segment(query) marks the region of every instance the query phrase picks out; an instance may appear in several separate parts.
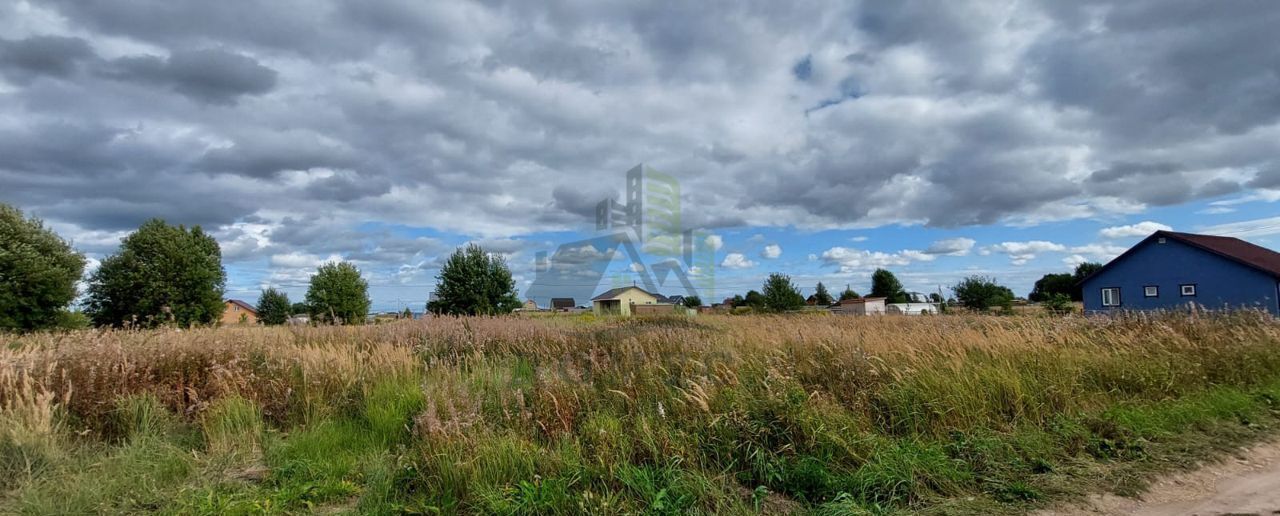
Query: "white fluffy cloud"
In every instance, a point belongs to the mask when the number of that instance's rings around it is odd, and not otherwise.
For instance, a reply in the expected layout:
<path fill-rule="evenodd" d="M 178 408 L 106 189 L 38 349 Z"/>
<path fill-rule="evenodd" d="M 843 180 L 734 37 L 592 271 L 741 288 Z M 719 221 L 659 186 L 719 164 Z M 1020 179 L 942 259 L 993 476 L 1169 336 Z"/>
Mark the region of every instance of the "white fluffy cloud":
<path fill-rule="evenodd" d="M 707 246 L 713 251 L 719 251 L 723 246 L 723 240 L 721 236 L 713 234 L 707 236 L 704 240 L 706 246 Z"/>
<path fill-rule="evenodd" d="M 757 266 L 756 262 L 750 260 L 740 253 L 728 253 L 720 264 L 721 267 L 731 269 L 745 269 Z"/>
<path fill-rule="evenodd" d="M 915 250 L 905 250 L 895 253 L 889 253 L 842 247 L 837 246 L 822 252 L 821 258 L 826 265 L 837 266 L 840 273 L 862 272 L 877 268 L 895 266 L 904 266 L 916 261 L 927 261 L 934 260 L 934 256 Z"/>
<path fill-rule="evenodd" d="M 1036 240 L 1023 242 L 1005 242 L 985 247 L 981 250 L 981 254 L 1001 253 L 1009 256 L 1012 265 L 1022 265 L 1036 258 L 1038 254 L 1049 252 L 1062 252 L 1067 251 L 1067 246 L 1049 241 Z"/>
<path fill-rule="evenodd" d="M 1072 254 L 1062 259 L 1062 262 L 1069 267 L 1073 268 L 1083 263 L 1089 262 L 1090 260 L 1084 256 L 1079 254 Z"/>
<path fill-rule="evenodd" d="M 778 258 L 782 254 L 782 250 L 780 246 L 776 244 L 771 244 L 764 247 L 761 252 L 761 257 L 767 259 L 774 259 Z"/>
<path fill-rule="evenodd" d="M 1069 247 L 1058 243 L 1047 241 L 1027 241 L 1023 242 L 1005 242 L 981 248 L 978 254 L 987 255 L 995 253 L 1008 255 L 1011 264 L 1021 266 L 1045 253 L 1072 253 L 1063 261 L 1073 265 L 1082 261 L 1107 261 L 1124 252 L 1126 247 L 1103 243 L 1098 243 Z"/>
<path fill-rule="evenodd" d="M 1098 232 L 1100 236 L 1107 239 L 1117 239 L 1135 237 L 1145 237 L 1157 231 L 1163 230 L 1168 231 L 1172 230 L 1171 226 L 1152 221 L 1144 221 L 1135 224 L 1109 227 L 1103 229 Z"/>
<path fill-rule="evenodd" d="M 1074 246 L 1067 251 L 1076 255 L 1085 255 L 1091 258 L 1095 261 L 1108 261 L 1113 258 L 1126 251 L 1127 247 L 1108 244 L 1102 244 L 1097 243 L 1080 246 Z"/>

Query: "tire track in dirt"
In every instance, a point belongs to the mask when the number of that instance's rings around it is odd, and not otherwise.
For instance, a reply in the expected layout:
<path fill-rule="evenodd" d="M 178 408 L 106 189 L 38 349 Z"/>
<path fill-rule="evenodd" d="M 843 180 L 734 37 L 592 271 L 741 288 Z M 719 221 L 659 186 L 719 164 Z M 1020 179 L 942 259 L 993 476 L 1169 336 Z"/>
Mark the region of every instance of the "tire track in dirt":
<path fill-rule="evenodd" d="M 1138 498 L 1129 498 L 1108 494 L 1091 496 L 1082 504 L 1037 512 L 1037 516 L 1129 515 L 1150 516 L 1194 515 L 1198 516 L 1261 515 L 1280 514 L 1280 439 L 1240 450 L 1229 458 L 1219 462 L 1209 463 L 1197 470 L 1170 475 L 1157 480 Z"/>

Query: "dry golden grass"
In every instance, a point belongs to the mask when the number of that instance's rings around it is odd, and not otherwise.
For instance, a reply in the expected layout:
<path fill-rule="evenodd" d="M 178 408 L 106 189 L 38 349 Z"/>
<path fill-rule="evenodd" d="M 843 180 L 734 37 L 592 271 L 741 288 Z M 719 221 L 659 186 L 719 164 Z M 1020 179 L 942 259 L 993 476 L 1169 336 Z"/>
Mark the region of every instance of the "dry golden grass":
<path fill-rule="evenodd" d="M 959 470 L 943 443 L 958 434 L 1039 430 L 1073 453 L 1112 439 L 1109 425 L 1093 426 L 1094 416 L 1119 406 L 1179 400 L 1225 386 L 1249 391 L 1280 379 L 1280 324 L 1264 314 L 1136 316 L 1122 318 L 951 316 L 919 317 L 715 316 L 597 320 L 591 317 L 499 318 L 441 318 L 359 327 L 233 327 L 189 330 L 97 331 L 9 336 L 0 356 L 0 430 L 11 441 L 61 433 L 108 441 L 129 433 L 120 423 L 121 400 L 152 400 L 203 433 L 205 453 L 228 454 L 246 440 L 256 450 L 266 429 L 324 433 L 335 420 L 380 454 L 398 444 L 414 472 L 379 496 L 400 504 L 412 492 L 437 509 L 506 511 L 502 507 L 584 507 L 585 500 L 642 509 L 651 483 L 685 490 L 679 506 L 715 512 L 736 507 L 738 491 L 764 486 L 807 504 L 845 503 L 856 490 L 856 504 L 921 504 L 926 498 L 984 489 L 969 472 Z M 564 484 L 519 484 L 536 476 Z"/>
<path fill-rule="evenodd" d="M 1280 327 L 1263 316 L 1243 315 L 1228 317 L 1135 316 L 1123 319 L 1020 317 L 942 317 L 706 316 L 696 319 L 647 319 L 583 322 L 584 318 L 442 318 L 364 327 L 246 328 L 140 331 L 90 331 L 10 337 L 10 347 L 0 351 L 0 403 L 6 413 L 43 413 L 61 405 L 84 427 L 100 429 L 119 398 L 149 392 L 179 414 L 195 416 L 217 399 L 236 394 L 256 402 L 270 421 L 300 421 L 332 409 L 370 383 L 388 376 L 413 376 L 425 370 L 450 370 L 459 365 L 518 358 L 537 365 L 537 381 L 544 386 L 559 420 L 577 404 L 583 386 L 608 384 L 609 399 L 630 403 L 650 395 L 637 372 L 657 373 L 686 383 L 672 386 L 678 396 L 706 412 L 708 392 L 737 382 L 738 371 L 754 368 L 777 378 L 796 379 L 813 392 L 845 402 L 861 400 L 885 382 L 900 382 L 945 369 L 949 382 L 990 381 L 993 366 L 1008 374 L 1020 374 L 1013 368 L 1049 366 L 1045 375 L 1072 380 L 1056 386 L 1069 399 L 1082 376 L 1106 375 L 1106 370 L 1090 370 L 1104 363 L 1122 369 L 1125 363 L 1160 364 L 1159 371 L 1136 372 L 1130 381 L 1158 381 L 1157 391 L 1174 395 L 1182 385 L 1200 386 L 1205 367 L 1214 381 L 1234 383 L 1273 366 L 1271 352 L 1250 363 L 1239 363 L 1241 351 L 1265 351 L 1280 338 Z M 1012 384 L 1003 403 L 1015 406 L 1021 394 Z M 1072 400 L 1062 398 L 1049 412 L 1068 408 Z M 983 370 L 972 370 L 976 356 L 983 357 Z M 45 425 L 46 416 L 31 415 L 35 425 Z M 1186 356 L 1196 357 L 1183 365 L 1172 362 Z M 559 388 L 568 399 L 553 398 Z M 1053 361 L 1039 365 L 1033 357 Z"/>

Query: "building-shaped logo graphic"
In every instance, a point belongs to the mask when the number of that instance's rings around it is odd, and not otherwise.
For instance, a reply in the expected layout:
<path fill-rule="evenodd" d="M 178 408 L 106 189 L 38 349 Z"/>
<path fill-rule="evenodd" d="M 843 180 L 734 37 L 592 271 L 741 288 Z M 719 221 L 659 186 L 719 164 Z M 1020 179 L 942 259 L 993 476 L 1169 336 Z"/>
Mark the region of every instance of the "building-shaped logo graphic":
<path fill-rule="evenodd" d="M 713 249 L 699 249 L 697 245 L 706 236 L 692 230 L 685 230 L 682 225 L 679 182 L 673 177 L 640 163 L 626 173 L 625 203 L 609 197 L 597 203 L 595 212 L 597 237 L 561 245 L 549 259 L 544 252 L 538 253 L 535 265 L 535 280 L 524 296 L 536 300 L 553 297 L 590 298 L 601 282 L 618 249 L 624 250 L 631 263 L 631 273 L 639 278 L 613 277 L 614 286 L 630 285 L 638 280 L 647 291 L 655 292 L 672 277 L 678 280 L 680 290 L 686 295 L 697 295 L 697 290 L 689 277 L 696 275 L 705 288 L 712 286 L 715 262 Z M 645 265 L 641 253 L 661 259 L 653 263 Z"/>

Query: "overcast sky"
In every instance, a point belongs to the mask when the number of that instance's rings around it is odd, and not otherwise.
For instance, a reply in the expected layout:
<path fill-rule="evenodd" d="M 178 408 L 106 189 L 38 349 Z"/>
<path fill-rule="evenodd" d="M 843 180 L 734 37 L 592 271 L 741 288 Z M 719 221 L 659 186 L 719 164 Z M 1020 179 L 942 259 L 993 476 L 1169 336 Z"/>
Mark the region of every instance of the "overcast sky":
<path fill-rule="evenodd" d="M 531 280 L 535 253 L 591 233 L 595 202 L 623 191 L 625 171 L 642 162 L 680 179 L 686 224 L 716 233 L 721 285 L 712 295 L 738 293 L 774 269 L 790 273 L 806 288 L 818 280 L 864 288 L 870 268 L 888 265 L 919 290 L 933 290 L 969 273 L 994 274 L 1023 294 L 1037 276 L 1086 260 L 1105 261 L 1154 228 L 1218 232 L 1269 245 L 1280 231 L 1280 1 L 1258 1 L 706 2 L 319 0 L 232 1 L 0 0 L 0 199 L 44 219 L 94 259 L 113 251 L 121 237 L 149 217 L 207 228 L 222 243 L 231 295 L 253 301 L 262 285 L 278 285 L 300 297 L 309 273 L 323 260 L 353 259 L 373 282 L 376 308 L 420 307 L 433 283 L 440 254 L 471 240 L 507 256 L 522 283 Z"/>

